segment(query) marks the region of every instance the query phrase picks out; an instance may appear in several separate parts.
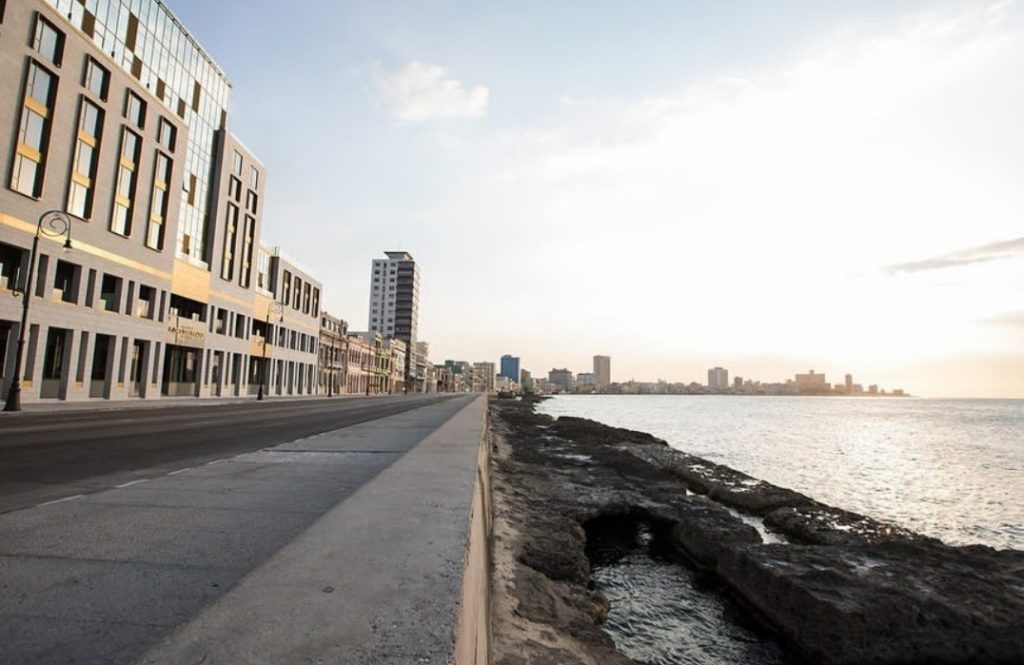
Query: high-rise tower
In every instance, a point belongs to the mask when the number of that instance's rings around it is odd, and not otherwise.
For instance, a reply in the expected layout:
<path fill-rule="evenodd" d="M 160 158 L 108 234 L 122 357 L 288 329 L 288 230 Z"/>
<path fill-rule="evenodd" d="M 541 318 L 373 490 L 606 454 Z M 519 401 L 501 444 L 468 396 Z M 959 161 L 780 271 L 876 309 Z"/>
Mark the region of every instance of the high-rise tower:
<path fill-rule="evenodd" d="M 415 355 L 418 326 L 419 272 L 417 264 L 410 253 L 403 251 L 387 251 L 385 259 L 373 259 L 371 273 L 371 294 L 368 318 L 370 331 L 376 332 L 405 341 L 409 350 L 406 359 L 406 385 L 410 386 L 409 369 L 416 366 Z"/>

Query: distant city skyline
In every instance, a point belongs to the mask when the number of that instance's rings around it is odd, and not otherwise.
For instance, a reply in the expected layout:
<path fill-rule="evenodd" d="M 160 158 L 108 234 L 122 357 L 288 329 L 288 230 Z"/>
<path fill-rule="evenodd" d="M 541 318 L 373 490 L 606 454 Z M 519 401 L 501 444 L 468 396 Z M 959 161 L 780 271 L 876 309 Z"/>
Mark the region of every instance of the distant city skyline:
<path fill-rule="evenodd" d="M 1006 83 L 1024 78 L 1024 9 L 1021 2 L 930 1 L 835 3 L 789 0 L 769 6 L 762 3 L 531 3 L 508 5 L 305 2 L 280 12 L 269 2 L 169 0 L 169 4 L 232 77 L 231 123 L 269 171 L 264 230 L 271 240 L 317 239 L 298 251 L 324 281 L 329 311 L 359 313 L 365 306 L 365 258 L 385 247 L 404 247 L 431 268 L 430 289 L 423 296 L 420 336 L 431 340 L 438 357 L 496 358 L 512 348 L 537 372 L 564 365 L 588 368 L 594 348 L 616 359 L 616 375 L 694 381 L 717 363 L 759 376 L 787 376 L 795 367 L 815 367 L 838 377 L 850 368 L 919 395 L 1024 397 L 1024 131 L 1024 88 Z M 281 127 L 316 127 L 316 151 Z M 318 104 L 295 105 L 315 89 Z"/>

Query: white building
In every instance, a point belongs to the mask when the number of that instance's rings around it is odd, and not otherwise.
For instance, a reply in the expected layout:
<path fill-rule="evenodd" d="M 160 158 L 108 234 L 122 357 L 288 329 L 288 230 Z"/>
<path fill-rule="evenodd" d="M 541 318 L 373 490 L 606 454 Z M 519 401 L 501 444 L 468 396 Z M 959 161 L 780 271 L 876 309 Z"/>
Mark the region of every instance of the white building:
<path fill-rule="evenodd" d="M 729 388 L 728 370 L 720 367 L 716 367 L 708 370 L 708 386 L 710 390 L 717 391 L 723 391 Z"/>
<path fill-rule="evenodd" d="M 410 253 L 403 251 L 387 251 L 385 259 L 376 259 L 372 261 L 368 326 L 369 331 L 378 332 L 387 337 L 393 337 L 404 341 L 409 352 L 406 358 L 405 374 L 407 382 L 414 373 L 417 360 L 415 356 L 418 323 L 419 273 L 418 267 Z"/>

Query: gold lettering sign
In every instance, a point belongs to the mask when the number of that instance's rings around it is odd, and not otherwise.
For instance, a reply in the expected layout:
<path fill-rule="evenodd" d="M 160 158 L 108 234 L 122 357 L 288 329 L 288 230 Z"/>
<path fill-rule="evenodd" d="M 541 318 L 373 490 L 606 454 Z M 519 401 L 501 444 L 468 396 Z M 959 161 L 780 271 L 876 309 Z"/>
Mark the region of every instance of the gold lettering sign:
<path fill-rule="evenodd" d="M 174 345 L 201 348 L 204 346 L 205 334 L 204 324 L 200 321 L 179 318 L 169 324 L 167 330 L 167 342 Z"/>

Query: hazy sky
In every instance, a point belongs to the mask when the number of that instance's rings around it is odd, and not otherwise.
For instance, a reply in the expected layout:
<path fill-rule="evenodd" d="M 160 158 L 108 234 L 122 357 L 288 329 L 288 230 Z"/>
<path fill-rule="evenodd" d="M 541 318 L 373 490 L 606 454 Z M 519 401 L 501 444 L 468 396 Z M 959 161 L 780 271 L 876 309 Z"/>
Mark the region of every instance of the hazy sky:
<path fill-rule="evenodd" d="M 706 381 L 706 368 L 722 364 L 735 375 L 775 381 L 809 369 L 931 396 L 1024 396 L 1024 8 L 1021 2 L 777 1 L 429 3 L 236 0 L 169 0 L 169 4 L 233 80 L 231 127 L 269 168 L 263 235 L 314 270 L 325 283 L 325 305 L 357 329 L 366 329 L 370 261 L 389 248 L 410 250 L 422 267 L 421 337 L 431 342 L 432 359 L 492 360 L 511 352 L 538 376 L 555 366 L 589 372 L 592 354 L 611 354 L 614 380 Z"/>

